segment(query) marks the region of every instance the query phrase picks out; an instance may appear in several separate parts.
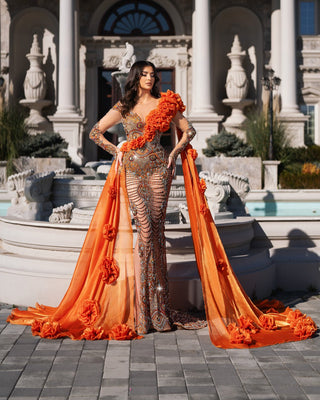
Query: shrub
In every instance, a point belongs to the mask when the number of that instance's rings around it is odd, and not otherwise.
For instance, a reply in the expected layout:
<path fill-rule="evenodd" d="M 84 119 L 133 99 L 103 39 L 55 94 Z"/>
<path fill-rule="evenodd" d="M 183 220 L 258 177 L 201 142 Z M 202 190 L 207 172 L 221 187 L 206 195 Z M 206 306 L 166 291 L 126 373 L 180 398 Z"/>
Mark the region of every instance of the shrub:
<path fill-rule="evenodd" d="M 319 164 L 309 163 L 304 163 L 303 165 L 300 163 L 294 163 L 287 166 L 286 168 L 280 175 L 279 183 L 280 183 L 282 189 L 320 189 L 320 171 Z"/>
<path fill-rule="evenodd" d="M 57 133 L 46 132 L 41 134 L 33 135 L 28 136 L 19 146 L 19 156 L 36 157 L 34 158 L 47 157 L 58 157 L 69 158 L 68 154 L 65 150 L 68 145 L 62 137 Z"/>
<path fill-rule="evenodd" d="M 229 133 L 223 129 L 219 134 L 211 136 L 210 138 L 206 139 L 207 144 L 207 148 L 203 149 L 203 153 L 208 157 L 211 157 L 223 154 L 230 157 L 251 157 L 254 153 L 253 148 L 245 143 L 239 138 L 235 134 Z"/>
<path fill-rule="evenodd" d="M 283 158 L 282 161 L 284 165 L 284 166 L 297 162 L 302 164 L 304 163 L 313 162 L 320 162 L 320 146 L 314 145 L 308 147 L 290 148 L 289 147 L 285 149 L 284 150 L 282 154 Z"/>
<path fill-rule="evenodd" d="M 7 171 L 8 175 L 14 172 L 13 163 L 13 159 L 19 156 L 19 144 L 25 140 L 28 137 L 26 125 L 24 124 L 25 114 L 14 108 L 8 109 L 5 108 L 1 111 L 0 116 L 0 160 L 7 161 Z"/>
<path fill-rule="evenodd" d="M 285 170 L 280 175 L 279 182 L 282 189 L 320 189 L 320 174 L 302 174 L 301 172 L 298 174 L 290 172 Z"/>
<path fill-rule="evenodd" d="M 262 160 L 268 160 L 269 156 L 270 126 L 270 122 L 264 113 L 252 112 L 248 116 L 244 126 L 246 133 L 247 143 L 253 147 L 255 155 L 261 157 Z M 273 124 L 273 158 L 277 160 L 282 160 L 284 152 L 288 145 L 288 139 L 286 136 L 285 130 L 282 124 L 276 119 L 274 119 Z"/>
<path fill-rule="evenodd" d="M 320 173 L 320 169 L 317 164 L 311 163 L 304 163 L 302 167 L 302 174 L 315 174 L 319 175 Z"/>
<path fill-rule="evenodd" d="M 9 161 L 14 158 L 18 156 L 18 151 L 19 143 L 23 141 L 27 136 L 27 129 L 24 122 L 24 115 L 15 109 L 3 109 L 0 115 L 0 160 L 4 160 Z"/>

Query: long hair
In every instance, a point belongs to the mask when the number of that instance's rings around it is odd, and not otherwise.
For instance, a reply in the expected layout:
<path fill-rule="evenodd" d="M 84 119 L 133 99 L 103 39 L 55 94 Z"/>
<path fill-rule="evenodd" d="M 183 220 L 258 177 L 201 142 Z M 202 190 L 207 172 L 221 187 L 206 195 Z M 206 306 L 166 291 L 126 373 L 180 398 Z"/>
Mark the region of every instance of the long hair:
<path fill-rule="evenodd" d="M 143 61 L 138 61 L 133 64 L 129 72 L 125 86 L 125 91 L 124 96 L 120 99 L 121 105 L 121 113 L 124 118 L 134 107 L 137 103 L 138 99 L 139 87 L 139 82 L 142 75 L 143 69 L 147 66 L 152 66 L 155 78 L 155 82 L 151 90 L 151 95 L 156 98 L 160 98 L 160 92 L 157 83 L 159 82 L 159 78 L 155 67 L 153 63 L 148 61 L 142 60 Z"/>

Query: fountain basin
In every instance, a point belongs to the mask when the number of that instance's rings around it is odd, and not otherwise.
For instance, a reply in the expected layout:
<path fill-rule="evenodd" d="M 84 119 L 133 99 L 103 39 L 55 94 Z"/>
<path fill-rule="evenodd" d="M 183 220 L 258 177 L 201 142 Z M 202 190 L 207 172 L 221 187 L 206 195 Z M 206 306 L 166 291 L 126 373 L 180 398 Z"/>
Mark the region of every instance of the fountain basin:
<path fill-rule="evenodd" d="M 0 219 L 1 244 L 0 255 L 0 302 L 12 303 L 22 305 L 31 305 L 38 302 L 54 306 L 61 300 L 68 286 L 89 225 L 65 224 L 56 224 L 39 221 L 26 221 L 7 217 Z M 274 270 L 270 260 L 268 250 L 262 249 L 251 250 L 250 246 L 253 236 L 253 218 L 241 217 L 236 219 L 217 222 L 218 230 L 232 264 L 241 282 L 249 294 L 259 291 L 261 295 L 265 295 L 273 289 Z M 169 284 L 172 304 L 179 308 L 202 307 L 202 292 L 194 255 L 190 224 L 167 224 L 166 229 L 166 238 Z"/>

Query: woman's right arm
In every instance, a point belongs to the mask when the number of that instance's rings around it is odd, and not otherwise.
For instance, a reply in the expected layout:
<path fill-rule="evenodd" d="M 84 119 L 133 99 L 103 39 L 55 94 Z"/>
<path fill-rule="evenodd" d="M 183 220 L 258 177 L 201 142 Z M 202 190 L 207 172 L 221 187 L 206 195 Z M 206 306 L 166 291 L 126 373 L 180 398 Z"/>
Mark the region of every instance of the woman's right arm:
<path fill-rule="evenodd" d="M 118 109 L 114 107 L 106 113 L 104 117 L 96 123 L 90 132 L 89 137 L 92 140 L 98 145 L 106 151 L 115 156 L 119 153 L 119 149 L 112 143 L 105 138 L 103 134 L 110 128 L 115 125 L 121 121 L 121 114 Z"/>

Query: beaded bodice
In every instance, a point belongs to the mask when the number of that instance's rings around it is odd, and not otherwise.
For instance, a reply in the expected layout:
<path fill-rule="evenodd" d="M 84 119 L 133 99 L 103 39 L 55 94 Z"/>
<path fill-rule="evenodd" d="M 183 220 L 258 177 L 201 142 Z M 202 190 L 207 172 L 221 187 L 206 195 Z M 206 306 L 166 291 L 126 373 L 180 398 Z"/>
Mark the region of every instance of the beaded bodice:
<path fill-rule="evenodd" d="M 161 136 L 161 132 L 157 131 L 152 142 L 146 142 L 143 147 L 125 152 L 123 160 L 125 168 L 134 171 L 135 173 L 142 174 L 146 173 L 146 169 L 153 170 L 161 166 L 165 167 L 167 163 L 168 155 L 160 143 Z M 130 111 L 121 121 L 125 130 L 127 139 L 128 142 L 141 136 L 144 134 L 145 123 L 137 113 Z"/>

